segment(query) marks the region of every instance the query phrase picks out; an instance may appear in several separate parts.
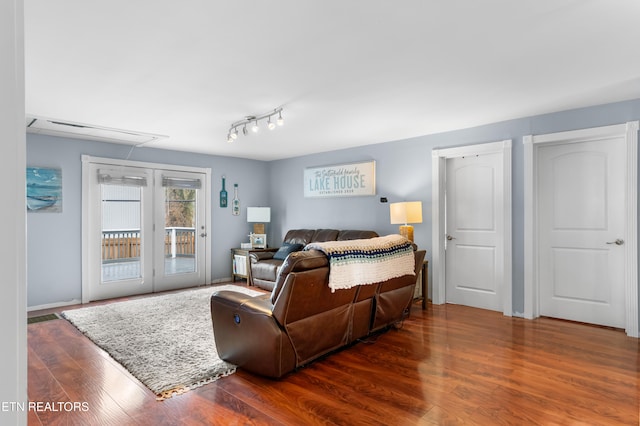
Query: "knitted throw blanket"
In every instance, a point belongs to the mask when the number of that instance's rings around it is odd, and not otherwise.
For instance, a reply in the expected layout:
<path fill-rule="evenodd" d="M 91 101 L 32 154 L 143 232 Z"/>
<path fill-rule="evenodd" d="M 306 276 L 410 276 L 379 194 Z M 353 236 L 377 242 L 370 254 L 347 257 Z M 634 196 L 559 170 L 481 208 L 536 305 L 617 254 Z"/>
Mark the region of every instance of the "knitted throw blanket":
<path fill-rule="evenodd" d="M 407 239 L 399 235 L 388 235 L 388 236 L 365 239 L 342 241 L 333 241 L 308 244 L 304 250 L 317 249 L 328 255 L 330 268 L 329 279 L 329 286 L 333 292 L 337 289 L 347 289 L 359 285 L 371 284 L 406 275 L 414 275 L 414 258 L 412 245 Z"/>

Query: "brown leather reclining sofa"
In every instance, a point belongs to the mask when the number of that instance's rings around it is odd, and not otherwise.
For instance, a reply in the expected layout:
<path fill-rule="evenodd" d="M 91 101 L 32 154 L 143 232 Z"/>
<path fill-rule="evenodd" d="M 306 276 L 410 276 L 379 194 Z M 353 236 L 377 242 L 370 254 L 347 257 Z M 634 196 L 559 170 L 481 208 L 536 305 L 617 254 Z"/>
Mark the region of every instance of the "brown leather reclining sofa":
<path fill-rule="evenodd" d="M 310 243 L 332 241 L 338 241 L 360 239 L 364 239 L 378 237 L 377 233 L 373 231 L 353 230 L 317 229 L 294 229 L 288 231 L 283 240 L 283 246 L 288 245 L 298 245 L 298 250 Z M 285 259 L 274 258 L 277 252 L 255 252 L 250 254 L 251 281 L 251 285 L 270 291 L 274 288 L 275 283 L 278 272 Z"/>
<path fill-rule="evenodd" d="M 407 275 L 368 285 L 362 285 L 332 292 L 328 285 L 329 261 L 325 254 L 315 249 L 290 253 L 281 266 L 272 292 L 263 296 L 251 297 L 241 293 L 229 291 L 215 292 L 211 298 L 211 311 L 216 345 L 220 358 L 248 371 L 268 377 L 278 378 L 328 353 L 350 344 L 371 333 L 385 328 L 403 319 L 412 300 L 417 275 Z M 415 271 L 419 270 L 425 255 L 425 250 L 414 251 Z"/>

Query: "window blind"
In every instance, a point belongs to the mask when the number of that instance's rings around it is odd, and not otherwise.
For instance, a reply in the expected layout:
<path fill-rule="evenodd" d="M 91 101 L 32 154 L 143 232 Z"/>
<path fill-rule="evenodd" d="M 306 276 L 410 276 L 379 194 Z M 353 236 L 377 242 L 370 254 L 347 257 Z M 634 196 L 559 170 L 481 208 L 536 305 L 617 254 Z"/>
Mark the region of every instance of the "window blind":
<path fill-rule="evenodd" d="M 162 187 L 171 187 L 189 189 L 200 189 L 202 185 L 200 179 L 177 178 L 173 177 L 163 176 L 162 179 Z"/>

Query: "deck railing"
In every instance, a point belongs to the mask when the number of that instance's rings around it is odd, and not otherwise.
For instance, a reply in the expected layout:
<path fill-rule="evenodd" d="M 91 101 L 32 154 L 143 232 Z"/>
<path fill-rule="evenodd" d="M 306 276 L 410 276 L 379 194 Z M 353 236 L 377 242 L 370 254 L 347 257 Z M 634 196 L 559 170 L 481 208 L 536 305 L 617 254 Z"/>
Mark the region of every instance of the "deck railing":
<path fill-rule="evenodd" d="M 169 227 L 165 229 L 165 257 L 191 256 L 195 256 L 195 228 L 179 227 Z"/>
<path fill-rule="evenodd" d="M 140 243 L 140 229 L 129 229 L 123 230 L 102 231 L 102 261 L 116 261 L 124 259 L 135 259 L 140 257 L 141 250 Z"/>
<path fill-rule="evenodd" d="M 102 258 L 103 262 L 118 261 L 128 259 L 139 259 L 141 254 L 140 229 L 126 229 L 124 230 L 111 230 L 102 232 Z M 165 228 L 164 251 L 165 257 L 195 256 L 195 228 L 179 227 L 169 227 Z"/>

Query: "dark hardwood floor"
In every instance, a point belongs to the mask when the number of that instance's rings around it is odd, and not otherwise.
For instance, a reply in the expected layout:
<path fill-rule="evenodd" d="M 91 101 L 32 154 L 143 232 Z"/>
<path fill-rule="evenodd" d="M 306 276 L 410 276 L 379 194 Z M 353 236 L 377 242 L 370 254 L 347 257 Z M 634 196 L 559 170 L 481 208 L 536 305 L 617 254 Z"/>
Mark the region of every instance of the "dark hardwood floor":
<path fill-rule="evenodd" d="M 640 341 L 626 336 L 622 331 L 545 318 L 532 321 L 505 317 L 500 313 L 453 305 L 430 306 L 425 312 L 416 304 L 400 329 L 393 329 L 319 360 L 276 382 L 240 371 L 210 384 L 163 401 L 156 401 L 155 395 L 65 320 L 54 320 L 28 325 L 28 394 L 31 402 L 81 402 L 86 410 L 29 412 L 29 425 L 172 425 L 233 424 L 304 425 L 311 424 L 352 425 L 480 424 L 485 425 L 638 425 L 640 421 Z M 31 312 L 30 317 L 52 311 Z"/>

